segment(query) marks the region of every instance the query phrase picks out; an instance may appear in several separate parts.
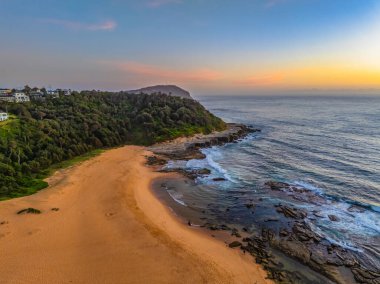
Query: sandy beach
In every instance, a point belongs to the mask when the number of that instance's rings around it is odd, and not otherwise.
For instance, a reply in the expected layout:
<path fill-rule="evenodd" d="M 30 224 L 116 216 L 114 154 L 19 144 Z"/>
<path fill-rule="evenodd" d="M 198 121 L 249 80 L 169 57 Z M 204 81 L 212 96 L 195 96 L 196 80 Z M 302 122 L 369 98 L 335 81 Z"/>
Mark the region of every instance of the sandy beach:
<path fill-rule="evenodd" d="M 240 250 L 229 249 L 225 244 L 206 235 L 197 228 L 190 227 L 180 222 L 154 195 L 150 189 L 153 180 L 164 175 L 146 167 L 144 155 L 150 154 L 143 147 L 128 146 L 107 151 L 99 156 L 74 167 L 58 172 L 48 180 L 51 186 L 34 195 L 2 202 L 0 204 L 0 283 L 272 283 L 266 278 L 266 273 L 259 265 L 255 264 L 251 256 L 242 254 Z M 41 214 L 32 214 L 18 215 L 17 211 L 30 207 L 41 210 Z M 50 210 L 59 207 L 58 211 Z"/>

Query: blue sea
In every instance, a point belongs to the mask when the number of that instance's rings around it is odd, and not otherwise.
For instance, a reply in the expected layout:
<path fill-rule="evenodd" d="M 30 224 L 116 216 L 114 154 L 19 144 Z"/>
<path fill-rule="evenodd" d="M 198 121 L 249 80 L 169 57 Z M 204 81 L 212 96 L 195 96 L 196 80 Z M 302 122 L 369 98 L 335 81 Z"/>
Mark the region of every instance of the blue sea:
<path fill-rule="evenodd" d="M 328 240 L 365 256 L 370 267 L 380 268 L 380 97 L 366 97 L 358 95 L 349 97 L 307 96 L 287 97 L 283 96 L 225 97 L 202 97 L 198 99 L 207 109 L 227 122 L 243 123 L 262 130 L 249 136 L 239 142 L 203 149 L 206 159 L 183 161 L 181 166 L 190 169 L 207 167 L 211 170 L 211 175 L 197 179 L 197 186 L 190 190 L 177 189 L 172 195 L 184 206 L 191 206 L 197 210 L 208 210 L 208 214 L 213 214 L 221 221 L 231 224 L 240 224 L 246 227 L 254 228 L 261 219 L 268 218 L 266 209 L 276 203 L 285 202 L 325 216 L 324 218 L 310 218 L 309 222 L 313 228 Z M 313 191 L 326 201 L 321 204 L 312 204 L 280 199 L 265 188 L 264 184 L 269 181 L 279 181 L 306 188 Z M 258 200 L 263 213 L 252 217 L 243 205 L 251 198 Z M 334 215 L 339 218 L 339 222 L 332 222 L 327 215 Z M 226 181 L 218 182 L 212 181 L 217 177 L 222 177 Z M 347 210 L 354 204 L 361 210 Z M 182 161 L 178 161 L 168 166 L 177 167 Z M 228 208 L 228 213 L 223 209 Z"/>

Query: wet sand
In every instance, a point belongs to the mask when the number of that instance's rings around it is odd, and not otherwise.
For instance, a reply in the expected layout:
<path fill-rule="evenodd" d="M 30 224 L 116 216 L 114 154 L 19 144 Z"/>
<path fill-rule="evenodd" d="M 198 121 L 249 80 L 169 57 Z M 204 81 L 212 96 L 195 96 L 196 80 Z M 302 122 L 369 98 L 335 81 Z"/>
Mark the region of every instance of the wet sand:
<path fill-rule="evenodd" d="M 108 151 L 99 156 L 74 167 L 57 173 L 49 179 L 50 187 L 34 195 L 2 202 L 0 204 L 0 274 L 0 283 L 272 283 L 265 279 L 266 274 L 260 266 L 254 263 L 252 257 L 243 254 L 239 251 L 228 248 L 225 244 L 206 235 L 196 228 L 190 227 L 180 222 L 155 196 L 151 191 L 151 182 L 165 174 L 155 172 L 144 165 L 145 161 L 144 155 L 149 154 L 143 147 L 127 146 Z M 17 215 L 18 210 L 31 207 L 41 210 L 41 214 Z M 59 207 L 58 211 L 50 210 Z"/>

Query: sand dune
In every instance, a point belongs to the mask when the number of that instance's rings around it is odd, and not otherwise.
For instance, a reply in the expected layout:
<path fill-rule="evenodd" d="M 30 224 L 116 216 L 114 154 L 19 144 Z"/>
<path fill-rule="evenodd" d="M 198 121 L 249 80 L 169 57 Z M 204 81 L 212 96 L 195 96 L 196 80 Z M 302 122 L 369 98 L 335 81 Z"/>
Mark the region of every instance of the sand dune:
<path fill-rule="evenodd" d="M 144 166 L 144 154 L 148 154 L 142 147 L 128 146 L 108 151 L 100 156 L 67 170 L 59 172 L 49 179 L 50 187 L 32 196 L 0 202 L 0 227 L 0 283 L 201 283 L 270 283 L 265 278 L 265 272 L 253 262 L 251 258 L 227 247 L 221 242 L 215 240 L 198 231 L 179 222 L 164 205 L 160 203 L 150 191 L 151 180 L 161 175 Z M 43 212 L 38 215 L 16 215 L 17 211 L 29 207 L 37 208 Z M 60 208 L 55 212 L 50 208 Z"/>

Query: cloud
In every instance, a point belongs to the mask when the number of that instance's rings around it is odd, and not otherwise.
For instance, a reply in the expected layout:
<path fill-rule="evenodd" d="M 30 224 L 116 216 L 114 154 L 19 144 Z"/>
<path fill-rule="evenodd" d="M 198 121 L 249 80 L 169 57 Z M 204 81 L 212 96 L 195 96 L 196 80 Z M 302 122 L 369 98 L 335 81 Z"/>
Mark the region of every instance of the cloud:
<path fill-rule="evenodd" d="M 217 71 L 206 68 L 202 68 L 191 70 L 179 70 L 159 67 L 154 65 L 145 64 L 137 62 L 129 61 L 100 61 L 101 64 L 124 72 L 131 75 L 136 75 L 136 76 L 151 80 L 165 81 L 167 80 L 181 82 L 205 82 L 216 81 L 223 78 L 223 74 Z"/>
<path fill-rule="evenodd" d="M 182 0 L 151 0 L 147 2 L 147 6 L 151 8 L 155 8 L 160 7 L 164 5 L 173 4 L 178 4 L 182 3 Z"/>
<path fill-rule="evenodd" d="M 98 31 L 111 31 L 115 29 L 117 25 L 116 21 L 111 20 L 92 24 L 73 21 L 64 20 L 58 19 L 43 19 L 45 20 L 41 20 L 41 22 L 60 26 L 64 27 L 68 29 L 77 30 Z"/>

